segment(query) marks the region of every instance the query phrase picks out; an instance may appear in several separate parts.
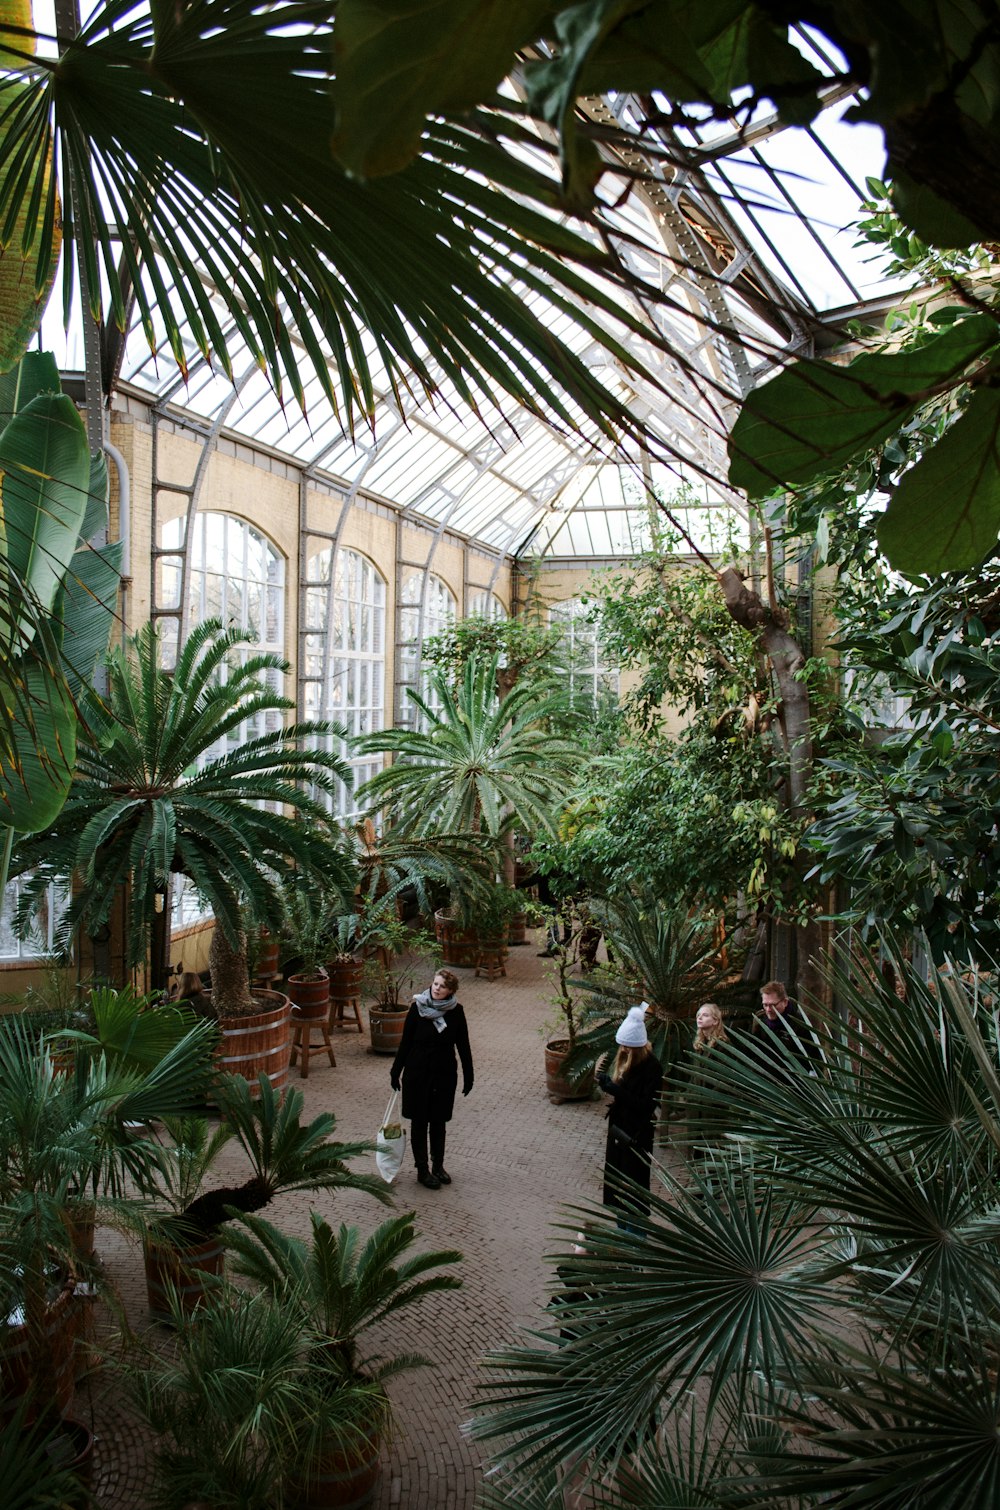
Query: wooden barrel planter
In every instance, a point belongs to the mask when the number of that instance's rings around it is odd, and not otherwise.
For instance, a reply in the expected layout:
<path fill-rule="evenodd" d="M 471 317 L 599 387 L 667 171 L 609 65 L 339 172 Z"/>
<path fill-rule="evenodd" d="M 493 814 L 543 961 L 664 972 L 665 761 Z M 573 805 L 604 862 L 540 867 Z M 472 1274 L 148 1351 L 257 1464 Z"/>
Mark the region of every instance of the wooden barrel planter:
<path fill-rule="evenodd" d="M 57 1296 L 46 1306 L 39 1335 L 25 1322 L 3 1322 L 0 1329 L 0 1421 L 9 1420 L 22 1402 L 27 1402 L 24 1424 L 28 1424 L 51 1409 L 52 1399 L 34 1398 L 39 1372 L 39 1356 L 43 1353 L 58 1412 L 65 1414 L 71 1403 L 75 1385 L 75 1359 L 78 1318 L 73 1302 L 75 1280 L 69 1276 Z"/>
<path fill-rule="evenodd" d="M 225 1073 L 244 1075 L 250 1084 L 252 1093 L 258 1093 L 258 1077 L 262 1071 L 276 1090 L 283 1090 L 287 1084 L 291 1046 L 291 1002 L 287 996 L 278 991 L 254 991 L 253 995 L 261 1010 L 251 1015 L 219 1019 L 220 1042 L 216 1050 L 215 1062 L 218 1069 Z"/>
<path fill-rule="evenodd" d="M 329 1013 L 330 1001 L 330 984 L 327 970 L 321 969 L 315 973 L 289 976 L 286 982 L 289 997 L 303 1018 L 313 1020 L 326 1019 Z"/>
<path fill-rule="evenodd" d="M 399 1048 L 408 1008 L 390 1009 L 374 1006 L 369 1011 L 369 1028 L 372 1052 L 379 1054 L 395 1054 Z"/>
<path fill-rule="evenodd" d="M 507 925 L 507 941 L 509 946 L 516 947 L 525 945 L 527 941 L 527 913 L 522 911 L 513 914 L 510 918 Z"/>
<path fill-rule="evenodd" d="M 435 915 L 435 935 L 440 948 L 441 960 L 444 965 L 465 968 L 475 968 L 479 961 L 480 949 L 480 938 L 475 930 L 462 927 L 444 911 L 437 911 Z"/>
<path fill-rule="evenodd" d="M 594 1083 L 594 1070 L 590 1069 L 578 1079 L 569 1080 L 563 1072 L 563 1064 L 569 1053 L 569 1041 L 565 1039 L 549 1040 L 545 1047 L 546 1090 L 551 1100 L 558 1104 L 566 1101 L 591 1099 Z"/>
<path fill-rule="evenodd" d="M 182 1246 L 148 1237 L 144 1245 L 144 1257 L 148 1304 L 151 1316 L 158 1321 L 168 1323 L 174 1319 L 169 1297 L 175 1294 L 183 1314 L 192 1314 L 204 1300 L 213 1280 L 222 1274 L 225 1252 L 221 1238 L 214 1235 L 201 1242 Z"/>
<path fill-rule="evenodd" d="M 380 1436 L 374 1432 L 369 1439 L 347 1449 L 332 1449 L 318 1454 L 309 1469 L 308 1476 L 295 1486 L 292 1502 L 303 1510 L 361 1510 L 372 1503 L 378 1482 L 380 1470 Z"/>
<path fill-rule="evenodd" d="M 265 988 L 279 975 L 280 940 L 263 929 L 259 937 L 254 968 L 254 980 L 262 983 Z"/>
<path fill-rule="evenodd" d="M 337 957 L 328 961 L 326 967 L 329 980 L 329 993 L 332 1001 L 357 999 L 362 987 L 364 960 L 354 955 L 346 957 Z"/>

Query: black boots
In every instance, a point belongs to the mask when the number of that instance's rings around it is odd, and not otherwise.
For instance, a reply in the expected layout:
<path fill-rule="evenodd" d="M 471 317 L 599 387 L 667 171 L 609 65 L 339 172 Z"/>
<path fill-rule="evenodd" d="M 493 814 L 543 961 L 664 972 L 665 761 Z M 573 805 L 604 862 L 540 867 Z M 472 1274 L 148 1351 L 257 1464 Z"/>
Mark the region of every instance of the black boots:
<path fill-rule="evenodd" d="M 442 1181 L 437 1173 L 433 1173 L 425 1166 L 417 1168 L 417 1178 L 419 1183 L 429 1189 L 436 1190 L 441 1188 Z"/>
<path fill-rule="evenodd" d="M 452 1181 L 451 1177 L 441 1165 L 434 1165 L 432 1172 L 432 1177 L 436 1179 L 440 1185 L 450 1185 Z"/>

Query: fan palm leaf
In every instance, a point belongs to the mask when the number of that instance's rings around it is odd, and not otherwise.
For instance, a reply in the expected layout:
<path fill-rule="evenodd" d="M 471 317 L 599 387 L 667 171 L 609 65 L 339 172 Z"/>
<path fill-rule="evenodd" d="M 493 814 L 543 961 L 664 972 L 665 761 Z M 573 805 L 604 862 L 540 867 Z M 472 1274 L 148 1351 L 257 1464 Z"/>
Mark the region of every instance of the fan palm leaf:
<path fill-rule="evenodd" d="M 184 373 L 195 354 L 214 355 L 229 374 L 233 341 L 242 341 L 275 385 L 306 402 L 300 367 L 308 363 L 347 429 L 373 413 L 376 392 L 436 394 L 447 380 L 470 404 L 499 392 L 576 428 L 581 411 L 605 432 L 634 428 L 621 401 L 601 385 L 588 362 L 552 330 L 554 314 L 631 366 L 623 329 L 649 340 L 648 321 L 622 299 L 627 276 L 611 251 L 558 214 L 558 186 L 536 132 L 482 110 L 457 123 L 432 124 L 421 157 L 390 182 L 353 180 L 333 159 L 330 146 L 336 123 L 331 89 L 335 9 L 311 0 L 292 0 L 263 10 L 248 0 L 213 0 L 212 5 L 137 8 L 123 0 L 104 0 L 54 58 L 35 53 L 35 36 L 7 33 L 0 99 L 0 226 L 7 241 L 21 215 L 20 243 L 40 296 L 52 274 L 57 195 L 62 194 L 65 240 L 74 243 L 96 318 L 105 288 L 108 322 L 124 328 L 132 295 L 151 349 L 163 340 Z M 65 259 L 63 289 L 68 313 L 74 272 Z M 541 288 L 549 308 L 538 310 L 524 294 Z M 36 165 L 52 154 L 53 172 L 40 182 Z M 247 101 L 253 101 L 255 131 L 246 132 Z"/>

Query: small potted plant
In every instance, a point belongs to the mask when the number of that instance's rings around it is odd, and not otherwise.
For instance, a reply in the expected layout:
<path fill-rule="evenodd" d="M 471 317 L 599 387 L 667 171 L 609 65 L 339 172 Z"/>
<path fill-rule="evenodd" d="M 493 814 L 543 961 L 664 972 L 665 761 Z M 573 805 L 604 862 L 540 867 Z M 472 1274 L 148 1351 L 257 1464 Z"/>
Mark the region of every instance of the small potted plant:
<path fill-rule="evenodd" d="M 369 1028 L 372 1052 L 392 1055 L 397 1052 L 418 973 L 426 973 L 429 957 L 434 956 L 435 940 L 425 931 L 412 929 L 391 915 L 384 915 L 381 925 L 371 933 L 369 943 L 372 953 L 365 962 L 364 975 L 366 993 L 372 998 L 369 1014 Z"/>
<path fill-rule="evenodd" d="M 554 973 L 556 992 L 550 999 L 558 1012 L 557 1022 L 545 1044 L 546 1089 L 550 1099 L 557 1104 L 570 1100 L 588 1100 L 593 1094 L 595 1066 L 591 1064 L 575 1072 L 567 1069 L 567 1062 L 576 1050 L 579 1015 L 579 1009 L 569 978 L 570 972 L 578 962 L 581 926 L 572 927 L 568 938 L 552 946 L 552 963 L 549 977 Z"/>
<path fill-rule="evenodd" d="M 332 1113 L 322 1113 L 306 1124 L 302 1123 L 303 1099 L 301 1091 L 290 1088 L 282 1098 L 262 1074 L 256 1097 L 241 1077 L 225 1077 L 219 1085 L 218 1098 L 222 1121 L 213 1131 L 204 1117 L 163 1119 L 168 1141 L 163 1145 L 155 1179 L 148 1181 L 144 1192 L 160 1211 L 147 1222 L 145 1245 L 147 1284 L 150 1311 L 160 1320 L 171 1315 L 170 1296 L 176 1292 L 189 1310 L 198 1306 L 222 1268 L 223 1249 L 219 1228 L 236 1212 L 257 1212 L 281 1191 L 360 1188 L 387 1202 L 387 1189 L 379 1179 L 350 1171 L 347 1161 L 370 1150 L 370 1144 L 331 1142 L 336 1123 Z M 241 1146 L 249 1167 L 248 1178 L 241 1184 L 204 1190 L 204 1185 L 225 1146 L 233 1138 Z"/>
<path fill-rule="evenodd" d="M 330 985 L 328 972 L 323 962 L 327 956 L 330 927 L 329 912 L 316 881 L 301 874 L 292 874 L 285 891 L 284 933 L 293 955 L 293 969 L 285 975 L 288 994 L 296 1010 L 302 1018 L 324 1019 L 329 1015 Z"/>
<path fill-rule="evenodd" d="M 403 1353 L 386 1358 L 362 1351 L 365 1334 L 389 1317 L 437 1292 L 459 1288 L 461 1280 L 441 1269 L 462 1259 L 455 1249 L 415 1253 L 414 1212 L 387 1219 L 365 1240 L 356 1226 L 341 1225 L 336 1231 L 314 1211 L 310 1241 L 288 1236 L 262 1218 L 247 1217 L 231 1229 L 227 1243 L 236 1273 L 258 1286 L 271 1300 L 297 1314 L 305 1349 L 305 1364 L 317 1410 L 303 1419 L 301 1432 L 289 1447 L 295 1504 L 306 1507 L 367 1503 L 377 1482 L 380 1444 L 392 1417 L 385 1385 L 390 1378 L 427 1362 L 419 1354 Z M 370 1390 L 368 1418 L 356 1442 L 349 1446 L 330 1436 L 326 1423 L 335 1413 L 337 1399 L 344 1388 Z"/>

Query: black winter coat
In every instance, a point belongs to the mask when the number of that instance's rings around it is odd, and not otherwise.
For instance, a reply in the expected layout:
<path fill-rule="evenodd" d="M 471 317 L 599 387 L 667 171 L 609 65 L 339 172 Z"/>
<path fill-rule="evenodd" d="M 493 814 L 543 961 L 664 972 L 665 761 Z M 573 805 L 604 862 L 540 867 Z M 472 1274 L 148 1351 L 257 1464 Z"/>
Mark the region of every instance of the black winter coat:
<path fill-rule="evenodd" d="M 392 1065 L 391 1080 L 395 1085 L 402 1074 L 402 1114 L 407 1118 L 432 1122 L 449 1121 L 452 1115 L 457 1084 L 456 1049 L 462 1068 L 464 1090 L 470 1090 L 473 1083 L 473 1068 L 466 1017 L 462 1005 L 458 1003 L 444 1015 L 445 1028 L 438 1032 L 432 1019 L 421 1017 L 415 1002 L 410 1008 L 404 1024 L 400 1046 Z"/>
<path fill-rule="evenodd" d="M 660 1100 L 663 1076 L 662 1068 L 656 1057 L 650 1056 L 633 1069 L 620 1081 L 606 1082 L 605 1089 L 614 1099 L 607 1113 L 608 1123 L 603 1201 L 606 1206 L 648 1214 L 650 1203 L 638 1194 L 624 1196 L 610 1187 L 607 1176 L 613 1172 L 626 1177 L 648 1192 L 650 1185 L 650 1160 L 653 1148 L 655 1119 Z"/>

